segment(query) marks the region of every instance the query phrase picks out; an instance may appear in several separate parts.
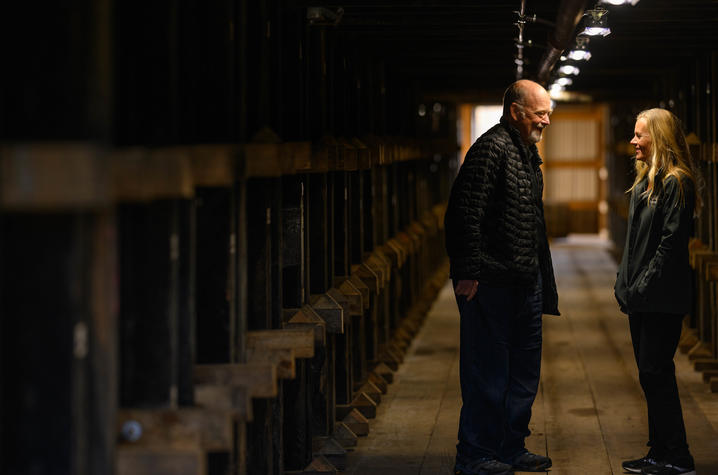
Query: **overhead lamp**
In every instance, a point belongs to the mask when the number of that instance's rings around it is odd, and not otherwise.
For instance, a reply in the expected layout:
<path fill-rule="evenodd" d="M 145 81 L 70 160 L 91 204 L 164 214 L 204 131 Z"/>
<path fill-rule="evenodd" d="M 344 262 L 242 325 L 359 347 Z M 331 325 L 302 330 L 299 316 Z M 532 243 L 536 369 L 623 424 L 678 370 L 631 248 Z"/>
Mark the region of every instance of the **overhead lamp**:
<path fill-rule="evenodd" d="M 591 54 L 588 50 L 586 46 L 590 38 L 580 35 L 576 37 L 576 43 L 574 47 L 568 54 L 567 58 L 578 61 L 584 60 L 588 60 L 591 58 Z"/>
<path fill-rule="evenodd" d="M 580 73 L 580 69 L 577 67 L 571 64 L 564 64 L 559 67 L 558 70 L 559 73 L 568 76 L 573 75 L 577 75 Z"/>
<path fill-rule="evenodd" d="M 306 17 L 310 25 L 324 26 L 329 25 L 338 25 L 341 20 L 344 13 L 344 9 L 340 7 L 335 11 L 325 7 L 308 7 Z"/>
<path fill-rule="evenodd" d="M 552 99 L 558 99 L 562 97 L 562 94 L 565 89 L 565 86 L 561 86 L 560 84 L 554 83 L 549 86 L 549 94 Z"/>
<path fill-rule="evenodd" d="M 609 35 L 611 31 L 608 26 L 607 19 L 608 10 L 598 6 L 591 10 L 587 10 L 585 14 L 587 18 L 584 30 L 578 34 L 590 36 L 605 36 Z"/>
<path fill-rule="evenodd" d="M 572 85 L 573 82 L 572 78 L 568 77 L 560 77 L 555 80 L 554 84 L 557 84 L 561 86 L 567 86 Z"/>
<path fill-rule="evenodd" d="M 610 4 L 610 5 L 619 6 L 629 4 L 634 7 L 638 2 L 640 0 L 600 0 L 601 3 Z"/>

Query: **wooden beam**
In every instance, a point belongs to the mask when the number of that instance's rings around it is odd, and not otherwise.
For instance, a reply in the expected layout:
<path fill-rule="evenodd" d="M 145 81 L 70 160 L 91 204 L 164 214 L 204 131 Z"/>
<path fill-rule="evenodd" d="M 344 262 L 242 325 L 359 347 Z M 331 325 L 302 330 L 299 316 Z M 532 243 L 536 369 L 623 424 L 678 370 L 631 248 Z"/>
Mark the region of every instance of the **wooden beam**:
<path fill-rule="evenodd" d="M 248 349 L 264 349 L 268 350 L 277 349 L 293 349 L 297 358 L 312 358 L 314 354 L 314 330 L 310 328 L 288 328 L 286 329 L 248 331 L 246 338 L 246 345 Z"/>
<path fill-rule="evenodd" d="M 121 445 L 117 447 L 116 475 L 155 475 L 162 474 L 185 475 L 207 475 L 206 453 L 198 448 L 158 448 L 150 449 L 125 445 Z"/>
<path fill-rule="evenodd" d="M 296 359 L 295 350 L 291 348 L 282 349 L 248 348 L 246 351 L 246 361 L 249 363 L 257 363 L 268 362 L 276 365 L 277 369 L 277 376 L 281 379 L 294 379 L 296 376 Z"/>
<path fill-rule="evenodd" d="M 207 451 L 230 451 L 232 447 L 233 433 L 233 417 L 229 412 L 194 408 L 183 408 L 179 409 L 119 409 L 117 417 L 118 432 L 125 443 L 148 448 L 154 447 L 177 448 L 199 447 Z"/>
<path fill-rule="evenodd" d="M 330 333 L 336 333 L 340 334 L 344 333 L 344 310 L 340 304 L 331 296 L 327 293 L 323 294 L 313 295 L 310 298 L 311 305 L 313 309 L 326 323 L 326 331 Z"/>
<path fill-rule="evenodd" d="M 194 186 L 189 151 L 187 147 L 173 147 L 154 150 L 139 148 L 116 151 L 110 155 L 112 190 L 113 198 L 118 201 L 132 202 L 137 201 L 147 201 L 156 199 L 189 197 L 193 196 Z"/>
<path fill-rule="evenodd" d="M 278 392 L 277 385 L 277 375 L 276 364 L 264 363 L 222 364 L 199 364 L 194 366 L 193 377 L 194 384 L 208 384 L 246 387 L 253 398 L 269 398 L 276 397 Z"/>
<path fill-rule="evenodd" d="M 238 147 L 234 145 L 198 145 L 189 147 L 189 152 L 191 172 L 195 186 L 216 187 L 227 187 L 232 186 L 236 178 L 238 157 L 239 153 Z"/>
<path fill-rule="evenodd" d="M 314 344 L 310 355 L 306 357 L 311 358 L 314 356 L 314 346 L 326 347 L 326 324 L 322 318 L 316 313 L 312 307 L 308 305 L 304 305 L 303 307 L 294 313 L 288 321 L 284 323 L 284 329 L 294 329 L 302 331 L 311 330 L 314 335 Z"/>
<path fill-rule="evenodd" d="M 249 422 L 253 419 L 252 400 L 248 388 L 244 386 L 231 386 L 211 384 L 196 384 L 194 387 L 194 394 L 195 404 L 199 407 L 211 410 L 229 411 L 236 420 Z"/>
<path fill-rule="evenodd" d="M 32 144 L 6 145 L 0 147 L 0 208 L 17 210 L 34 209 L 88 208 L 108 205 L 111 201 L 108 184 L 110 175 L 104 152 L 98 147 L 89 143 L 75 143 L 73 144 Z"/>

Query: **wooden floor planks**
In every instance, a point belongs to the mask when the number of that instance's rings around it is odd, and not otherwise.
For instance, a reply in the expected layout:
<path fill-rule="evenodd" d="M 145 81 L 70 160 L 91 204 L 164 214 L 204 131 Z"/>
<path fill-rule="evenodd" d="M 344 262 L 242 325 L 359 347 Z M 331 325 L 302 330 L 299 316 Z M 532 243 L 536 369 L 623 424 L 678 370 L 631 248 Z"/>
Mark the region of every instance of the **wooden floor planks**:
<path fill-rule="evenodd" d="M 645 404 L 637 377 L 626 317 L 618 311 L 613 295 L 616 267 L 600 241 L 593 239 L 570 239 L 552 244 L 552 249 L 559 288 L 561 317 L 545 316 L 542 373 L 540 389 L 534 407 L 527 447 L 534 452 L 548 454 L 553 460 L 552 474 L 621 474 L 621 460 L 644 455 L 647 428 Z M 458 418 L 461 403 L 458 376 L 458 314 L 451 290 L 448 284 L 441 293 L 381 404 L 368 437 L 361 438 L 355 451 L 349 453 L 346 473 L 361 475 L 443 475 L 452 473 Z M 718 474 L 718 394 L 711 394 L 683 356 L 678 354 L 676 364 L 689 441 L 700 475 Z"/>

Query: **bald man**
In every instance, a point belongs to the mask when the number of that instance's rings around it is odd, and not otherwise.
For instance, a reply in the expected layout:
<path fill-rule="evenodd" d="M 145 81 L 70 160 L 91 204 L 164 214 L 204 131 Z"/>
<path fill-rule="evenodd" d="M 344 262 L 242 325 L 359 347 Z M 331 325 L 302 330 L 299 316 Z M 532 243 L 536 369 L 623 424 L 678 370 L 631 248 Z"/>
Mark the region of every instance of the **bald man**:
<path fill-rule="evenodd" d="M 552 465 L 548 457 L 528 452 L 524 440 L 530 433 L 528 426 L 539 381 L 542 337 L 542 313 L 558 315 L 558 299 L 543 215 L 541 159 L 535 145 L 550 122 L 552 107 L 550 96 L 542 86 L 532 81 L 520 80 L 507 87 L 503 100 L 503 115 L 500 122 L 480 137 L 469 150 L 452 188 L 445 219 L 446 245 L 451 264 L 451 274 L 460 315 L 460 377 L 463 403 L 460 418 L 455 473 L 465 475 L 503 474 L 513 471 L 544 471 Z"/>

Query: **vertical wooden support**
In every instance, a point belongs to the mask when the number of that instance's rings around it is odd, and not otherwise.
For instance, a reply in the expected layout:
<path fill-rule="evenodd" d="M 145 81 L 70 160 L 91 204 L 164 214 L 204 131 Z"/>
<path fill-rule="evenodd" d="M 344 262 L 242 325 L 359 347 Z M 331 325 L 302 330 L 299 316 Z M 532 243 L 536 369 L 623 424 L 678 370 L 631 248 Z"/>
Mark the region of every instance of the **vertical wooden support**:
<path fill-rule="evenodd" d="M 248 218 L 247 194 L 246 177 L 239 177 L 233 186 L 234 192 L 234 204 L 232 216 L 233 223 L 232 227 L 233 231 L 231 241 L 234 252 L 235 282 L 235 287 L 234 291 L 236 304 L 233 318 L 235 322 L 235 334 L 233 335 L 232 346 L 234 350 L 232 361 L 241 363 L 245 361 L 245 336 L 248 329 L 249 322 L 248 314 L 249 310 L 248 301 L 249 273 L 248 262 L 248 237 L 250 230 Z"/>
<path fill-rule="evenodd" d="M 196 189 L 197 211 L 197 289 L 197 364 L 231 362 L 231 333 L 232 323 L 231 302 L 234 296 L 231 291 L 230 268 L 234 264 L 231 258 L 231 225 L 232 193 L 230 188 L 222 187 L 202 187 Z"/>
<path fill-rule="evenodd" d="M 327 174 L 309 174 L 307 184 L 307 198 L 308 202 L 307 209 L 308 216 L 307 225 L 309 265 L 309 294 L 320 294 L 326 292 L 332 285 L 332 279 L 333 273 L 330 272 L 331 245 L 330 238 L 332 221 L 329 212 L 331 206 L 328 202 L 328 195 Z"/>
<path fill-rule="evenodd" d="M 270 231 L 272 216 L 271 203 L 267 193 L 268 179 L 252 178 L 247 180 L 246 187 L 246 196 L 251 197 L 251 203 L 248 198 L 246 205 L 247 255 L 246 267 L 247 271 L 247 303 L 248 329 L 263 329 L 270 327 L 270 310 L 271 306 L 270 283 L 271 276 L 270 259 L 272 245 Z"/>
<path fill-rule="evenodd" d="M 177 285 L 177 312 L 178 316 L 177 331 L 177 379 L 178 405 L 183 406 L 194 406 L 194 390 L 191 374 L 191 369 L 196 360 L 196 300 L 197 254 L 197 218 L 194 198 L 188 198 L 179 200 L 177 235 Z"/>
<path fill-rule="evenodd" d="M 114 285 L 116 255 L 114 217 L 109 209 L 93 211 L 2 212 L 0 247 L 0 311 L 3 316 L 0 323 L 0 374 L 4 388 L 0 408 L 2 444 L 0 470 L 4 473 L 28 473 L 38 470 L 49 473 L 86 475 L 110 471 L 114 454 L 113 422 L 116 405 L 115 394 L 116 347 L 114 338 L 116 321 L 115 306 L 117 298 Z M 40 288 L 43 298 L 37 297 Z M 74 428 L 69 434 L 66 427 Z"/>
<path fill-rule="evenodd" d="M 248 313 L 248 330 L 272 328 L 272 316 L 273 274 L 276 270 L 276 259 L 272 262 L 278 251 L 272 248 L 280 244 L 273 240 L 272 222 L 277 220 L 276 207 L 273 211 L 274 199 L 272 178 L 250 178 L 247 182 L 247 196 L 252 196 L 252 202 L 246 202 L 247 222 L 247 233 Z M 254 400 L 253 421 L 247 425 L 247 473 L 274 473 L 275 468 L 273 435 L 276 403 L 271 399 Z"/>
<path fill-rule="evenodd" d="M 334 266 L 333 271 L 335 285 L 337 277 L 340 280 L 348 277 L 350 264 L 351 234 L 349 231 L 349 225 L 350 219 L 348 205 L 348 197 L 349 191 L 346 171 L 338 171 L 330 173 L 333 210 L 333 224 Z"/>
<path fill-rule="evenodd" d="M 178 348 L 177 331 L 178 319 L 176 298 L 178 294 L 177 262 L 179 250 L 178 225 L 178 200 L 159 200 L 148 204 L 122 204 L 119 209 L 120 255 L 120 311 L 121 371 L 120 404 L 125 407 L 142 406 L 177 406 L 177 386 Z"/>
<path fill-rule="evenodd" d="M 283 306 L 289 308 L 300 308 L 304 302 L 305 294 L 305 250 L 304 246 L 305 220 L 304 203 L 305 181 L 303 176 L 291 175 L 282 178 L 282 206 L 281 210 L 282 230 L 282 272 Z"/>

